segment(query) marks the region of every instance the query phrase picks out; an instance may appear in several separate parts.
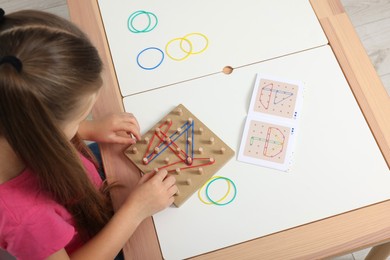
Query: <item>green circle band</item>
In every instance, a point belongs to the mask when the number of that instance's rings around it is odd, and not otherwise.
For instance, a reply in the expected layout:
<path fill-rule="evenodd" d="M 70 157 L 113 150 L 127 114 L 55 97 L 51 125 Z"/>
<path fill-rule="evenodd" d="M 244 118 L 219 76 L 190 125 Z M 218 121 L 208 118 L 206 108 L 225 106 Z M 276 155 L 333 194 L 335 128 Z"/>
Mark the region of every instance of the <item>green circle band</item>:
<path fill-rule="evenodd" d="M 158 19 L 156 15 L 150 12 L 140 10 L 131 14 L 128 19 L 127 23 L 129 31 L 130 31 L 133 33 L 144 33 L 152 31 L 157 25 L 158 23 Z M 134 24 L 134 20 L 141 15 L 147 15 L 148 21 L 148 25 L 143 29 L 142 30 L 135 28 Z M 153 17 L 155 21 L 153 26 L 150 25 L 152 25 L 152 21 L 151 17 Z"/>
<path fill-rule="evenodd" d="M 236 186 L 232 180 L 228 178 L 224 177 L 217 177 L 213 179 L 207 184 L 205 191 L 207 199 L 214 204 L 220 206 L 228 205 L 229 204 L 235 199 L 237 194 L 237 190 Z M 224 203 L 220 203 L 210 198 L 209 193 L 209 188 L 212 183 L 218 179 L 222 179 L 227 181 L 231 183 L 233 187 L 234 191 L 234 194 L 232 198 L 228 202 Z"/>

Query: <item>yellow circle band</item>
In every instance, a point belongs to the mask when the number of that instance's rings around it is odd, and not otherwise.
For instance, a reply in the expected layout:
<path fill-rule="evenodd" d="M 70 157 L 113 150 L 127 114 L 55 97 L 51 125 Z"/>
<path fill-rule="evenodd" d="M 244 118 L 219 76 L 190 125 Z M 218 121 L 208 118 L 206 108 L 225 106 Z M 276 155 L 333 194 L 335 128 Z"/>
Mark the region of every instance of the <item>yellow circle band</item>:
<path fill-rule="evenodd" d="M 181 50 L 186 53 L 193 54 L 199 54 L 203 52 L 208 48 L 209 42 L 207 36 L 204 35 L 204 34 L 196 32 L 192 33 L 190 33 L 181 38 L 184 39 L 188 40 L 188 37 L 194 36 L 198 36 L 203 37 L 206 43 L 204 47 L 200 50 L 195 52 L 193 50 L 187 51 L 183 46 L 183 41 L 181 41 L 180 46 Z"/>
<path fill-rule="evenodd" d="M 208 183 L 214 179 L 221 178 L 220 176 L 215 176 L 211 178 L 198 190 L 198 197 L 203 204 L 210 205 L 215 203 L 205 201 L 202 197 L 201 193 L 207 185 Z M 229 181 L 227 181 L 228 187 L 228 189 L 226 193 L 222 198 L 217 201 L 214 201 L 218 203 L 223 201 L 224 200 L 225 200 L 230 193 L 231 187 L 231 185 Z"/>
<path fill-rule="evenodd" d="M 191 55 L 192 49 L 193 49 L 192 44 L 188 39 L 184 38 L 175 38 L 171 40 L 166 44 L 165 51 L 168 57 L 174 60 L 178 61 L 182 61 L 189 57 Z M 187 54 L 184 57 L 180 58 L 173 57 L 169 52 L 169 46 L 176 41 L 180 41 L 180 46 L 181 46 L 183 41 L 186 41 L 188 44 L 190 48 L 190 51 L 188 52 L 183 52 Z"/>

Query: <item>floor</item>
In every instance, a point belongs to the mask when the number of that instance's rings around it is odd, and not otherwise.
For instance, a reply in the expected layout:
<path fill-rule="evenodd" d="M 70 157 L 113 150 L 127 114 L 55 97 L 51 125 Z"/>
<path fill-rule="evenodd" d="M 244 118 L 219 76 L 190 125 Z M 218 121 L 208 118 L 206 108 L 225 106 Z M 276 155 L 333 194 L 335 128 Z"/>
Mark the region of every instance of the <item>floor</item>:
<path fill-rule="evenodd" d="M 389 95 L 390 95 L 390 6 L 390 0 L 340 0 L 344 6 L 371 60 Z M 68 8 L 67 10 L 66 0 L 0 0 L 0 8 L 2 8 L 8 13 L 16 10 L 25 9 L 38 9 L 54 13 L 65 18 L 69 18 Z M 332 260 L 357 260 L 364 259 L 370 250 L 368 249 L 356 252 L 335 258 Z M 0 259 L 5 259 L 2 254 L 0 251 Z"/>

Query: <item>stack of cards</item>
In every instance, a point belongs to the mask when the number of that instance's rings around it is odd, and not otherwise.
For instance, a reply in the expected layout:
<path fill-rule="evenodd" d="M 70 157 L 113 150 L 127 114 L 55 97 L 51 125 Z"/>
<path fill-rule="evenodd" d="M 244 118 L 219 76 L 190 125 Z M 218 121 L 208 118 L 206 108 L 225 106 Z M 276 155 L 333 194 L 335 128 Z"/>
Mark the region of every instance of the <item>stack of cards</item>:
<path fill-rule="evenodd" d="M 302 108 L 303 90 L 303 82 L 282 79 L 258 74 L 256 80 L 241 142 L 238 160 L 240 161 L 267 167 L 283 171 L 288 171 L 292 158 L 297 131 L 298 123 Z"/>

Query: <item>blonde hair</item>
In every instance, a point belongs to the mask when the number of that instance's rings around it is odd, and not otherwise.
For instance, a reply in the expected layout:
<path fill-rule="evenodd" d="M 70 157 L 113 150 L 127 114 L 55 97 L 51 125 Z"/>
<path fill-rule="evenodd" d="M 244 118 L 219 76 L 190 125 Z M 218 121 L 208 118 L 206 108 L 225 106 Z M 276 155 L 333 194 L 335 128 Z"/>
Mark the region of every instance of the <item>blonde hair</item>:
<path fill-rule="evenodd" d="M 103 67 L 97 51 L 80 30 L 69 22 L 53 15 L 34 11 L 25 11 L 5 16 L 0 29 L 0 58 L 6 56 L 14 57 L 20 60 L 22 66 L 20 71 L 11 63 L 7 62 L 0 64 L 0 135 L 4 137 L 12 147 L 14 151 L 36 175 L 42 189 L 50 193 L 53 198 L 69 210 L 75 220 L 78 231 L 86 238 L 94 235 L 106 224 L 111 215 L 108 198 L 95 189 L 86 173 L 77 149 L 66 137 L 59 127 L 60 123 L 70 119 L 77 113 L 80 108 L 82 98 L 98 91 L 101 85 L 100 73 Z M 85 147 L 76 137 L 74 141 L 83 154 L 87 154 Z"/>

